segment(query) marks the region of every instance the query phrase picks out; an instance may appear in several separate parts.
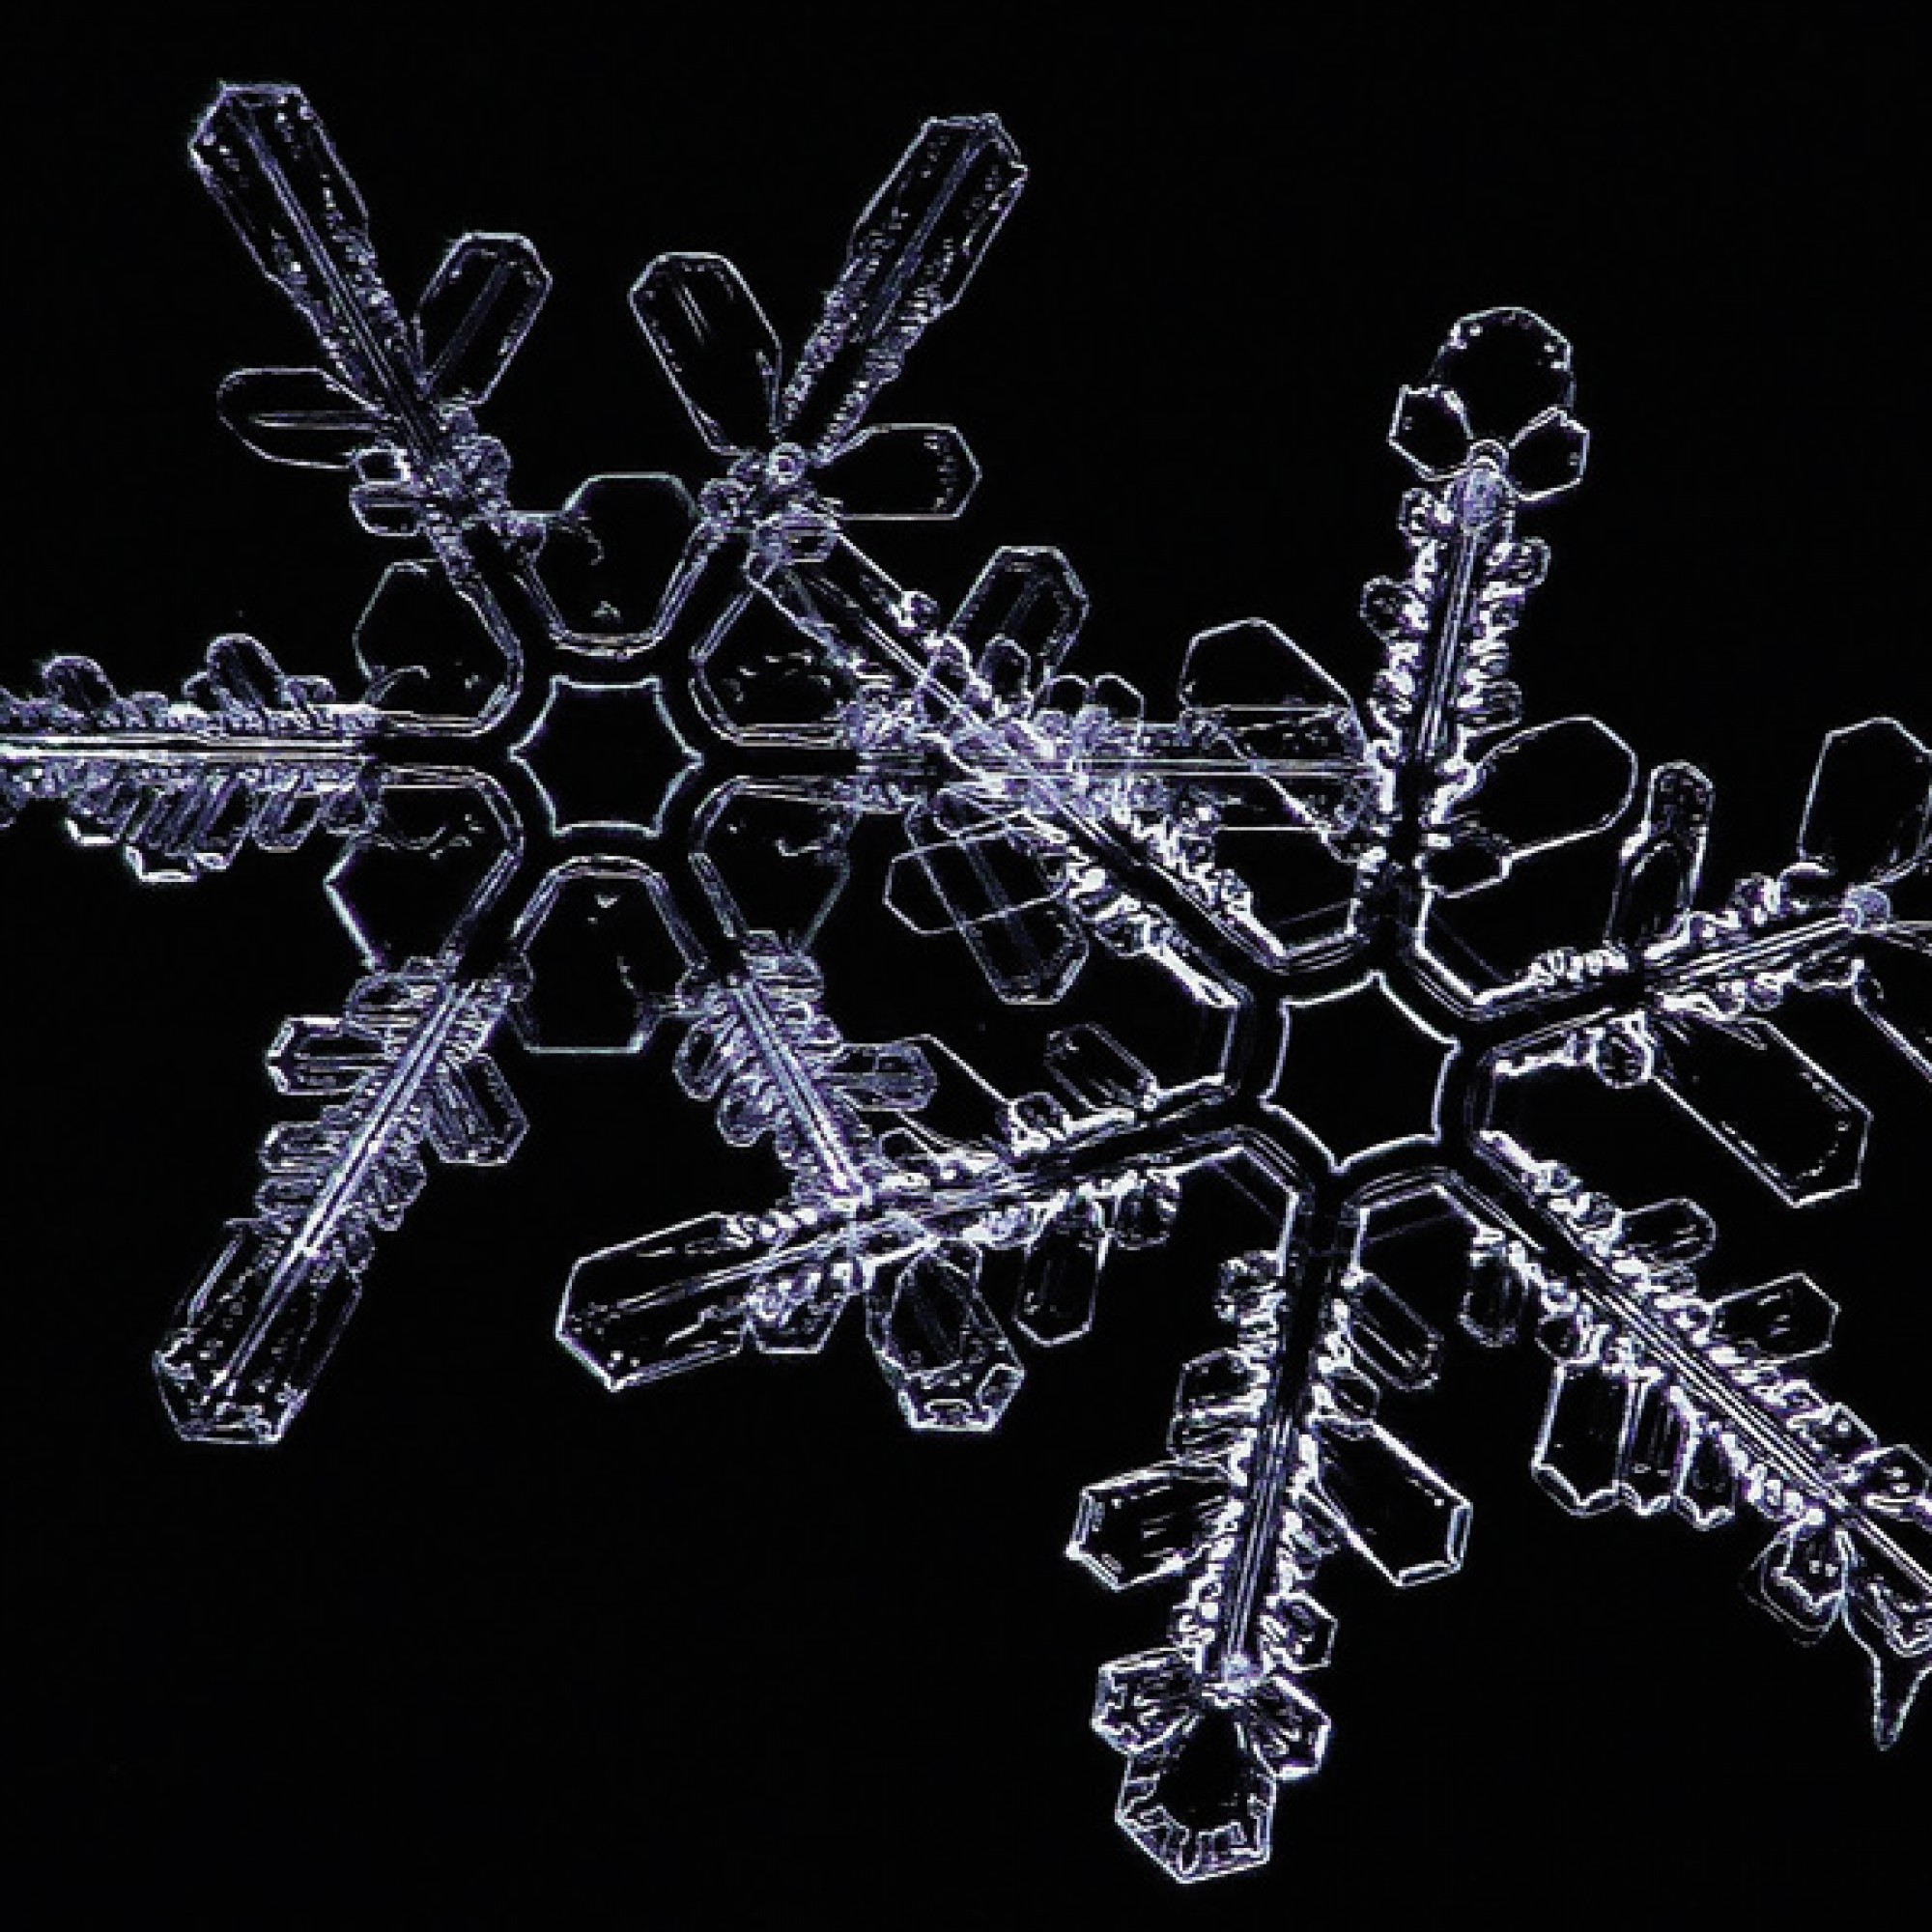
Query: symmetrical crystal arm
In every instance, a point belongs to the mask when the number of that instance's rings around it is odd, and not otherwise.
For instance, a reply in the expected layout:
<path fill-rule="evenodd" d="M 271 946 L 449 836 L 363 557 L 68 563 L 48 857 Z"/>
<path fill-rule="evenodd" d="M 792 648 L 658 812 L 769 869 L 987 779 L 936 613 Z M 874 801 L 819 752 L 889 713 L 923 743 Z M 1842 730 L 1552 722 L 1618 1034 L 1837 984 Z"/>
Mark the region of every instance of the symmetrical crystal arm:
<path fill-rule="evenodd" d="M 155 1360 L 160 1385 L 179 1432 L 196 1439 L 251 1443 L 278 1441 L 307 1398 L 355 1305 L 375 1236 L 395 1229 L 424 1184 L 426 1149 L 451 1164 L 493 1165 L 508 1161 L 523 1136 L 525 1121 L 487 1047 L 518 988 L 512 977 L 452 978 L 420 965 L 358 981 L 340 1018 L 293 1019 L 270 1049 L 270 1066 L 282 1093 L 325 1101 L 315 1120 L 279 1125 L 265 1140 L 254 1215 L 235 1224 L 223 1253 L 180 1311 Z"/>
<path fill-rule="evenodd" d="M 339 703 L 325 680 L 287 676 L 254 639 L 236 635 L 215 640 L 179 697 L 147 691 L 122 696 L 94 661 L 71 655 L 50 660 L 40 669 L 40 692 L 19 698 L 0 690 L 0 823 L 33 802 L 59 805 L 78 844 L 115 846 L 144 881 L 182 881 L 220 869 L 249 843 L 268 851 L 295 851 L 316 831 L 341 834 L 364 822 L 373 784 L 379 715 L 371 706 Z"/>

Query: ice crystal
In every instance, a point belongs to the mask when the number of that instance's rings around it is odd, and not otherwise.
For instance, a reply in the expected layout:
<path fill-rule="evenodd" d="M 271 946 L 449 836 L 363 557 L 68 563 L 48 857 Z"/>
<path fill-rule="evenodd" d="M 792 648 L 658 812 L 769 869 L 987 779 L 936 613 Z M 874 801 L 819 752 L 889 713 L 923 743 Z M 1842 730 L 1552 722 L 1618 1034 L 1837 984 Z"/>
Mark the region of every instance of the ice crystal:
<path fill-rule="evenodd" d="M 978 475 L 957 429 L 868 420 L 919 336 L 959 298 L 1024 181 L 1012 144 L 991 117 L 929 121 L 861 217 L 815 327 L 789 359 L 746 282 L 718 255 L 660 256 L 632 291 L 637 319 L 716 464 L 710 477 L 595 476 L 552 514 L 514 507 L 506 454 L 477 416 L 542 306 L 549 278 L 526 241 L 489 233 L 458 242 L 412 308 L 383 281 L 357 190 L 298 91 L 225 88 L 191 144 L 203 181 L 316 339 L 316 366 L 247 370 L 222 386 L 224 417 L 263 456 L 343 470 L 360 526 L 402 545 L 356 629 L 361 694 L 285 672 L 254 639 L 220 638 L 180 694 L 119 694 L 91 659 L 58 656 L 0 710 L 0 810 L 46 803 L 150 881 L 192 881 L 240 853 L 339 841 L 327 891 L 364 963 L 339 1013 L 290 1019 L 268 1053 L 276 1089 L 308 1110 L 269 1131 L 256 1196 L 156 1354 L 162 1393 L 184 1436 L 269 1444 L 290 1428 L 428 1165 L 508 1162 L 526 1128 L 497 1054 L 511 1033 L 535 1054 L 634 1053 L 662 1037 L 672 1076 L 732 1148 L 766 1148 L 785 1178 L 767 1212 L 707 1212 L 582 1259 L 567 1284 L 557 1332 L 610 1388 L 630 1388 L 742 1351 L 815 1351 L 849 1307 L 912 1427 L 991 1430 L 1023 1383 L 1021 1343 L 1054 1348 L 1087 1332 L 1110 1256 L 1165 1241 L 1185 1203 L 1212 1204 L 1225 1343 L 1182 1366 L 1163 1458 L 1084 1492 L 1069 1553 L 1114 1590 L 1165 1580 L 1176 1594 L 1165 1641 L 1102 1668 L 1094 1725 L 1124 1761 L 1121 1825 L 1176 1877 L 1203 1879 L 1266 1859 L 1278 1787 L 1321 1768 L 1330 1720 L 1309 1689 L 1334 1636 L 1320 1573 L 1347 1555 L 1401 1587 L 1458 1570 L 1472 1505 L 1408 1439 L 1410 1399 L 1436 1383 L 1454 1338 L 1539 1351 L 1550 1378 L 1531 1470 L 1567 1510 L 1759 1522 L 1758 1595 L 1806 1638 L 1840 1626 L 1869 1658 L 1877 1738 L 1893 1741 L 1932 1654 L 1932 1470 L 1811 1379 L 1836 1308 L 1811 1278 L 1715 1279 L 1713 1216 L 1693 1199 L 1618 1200 L 1539 1147 L 1530 1094 L 1653 1089 L 1790 1206 L 1859 1184 L 1868 1114 L 1785 1025 L 1808 1004 L 1850 1005 L 1898 1057 L 1932 1078 L 1932 751 L 1890 718 L 1829 733 L 1785 868 L 1704 891 L 1712 785 L 1689 764 L 1649 772 L 1593 718 L 1525 725 L 1510 645 L 1548 554 L 1522 526 L 1584 473 L 1569 344 L 1521 308 L 1466 316 L 1396 407 L 1389 440 L 1414 475 L 1400 513 L 1406 566 L 1363 597 L 1382 664 L 1360 702 L 1268 621 L 1223 624 L 1188 646 L 1170 716 L 1119 677 L 1065 674 L 1086 599 L 1059 553 L 998 550 L 953 613 L 891 578 L 852 534 L 870 521 L 957 516 Z M 1134 996 L 1045 1031 L 1037 1088 L 1009 1093 L 940 1037 L 853 1040 L 831 1012 L 817 941 L 872 823 L 895 841 L 879 895 L 905 928 L 960 946 L 1002 1003 L 1059 1009 L 1111 961 Z M 1586 844 L 1615 855 L 1593 923 L 1517 957 L 1484 936 L 1486 899 L 1542 853 Z M 1373 1086 L 1373 1106 L 1336 1106 L 1337 1081 Z"/>

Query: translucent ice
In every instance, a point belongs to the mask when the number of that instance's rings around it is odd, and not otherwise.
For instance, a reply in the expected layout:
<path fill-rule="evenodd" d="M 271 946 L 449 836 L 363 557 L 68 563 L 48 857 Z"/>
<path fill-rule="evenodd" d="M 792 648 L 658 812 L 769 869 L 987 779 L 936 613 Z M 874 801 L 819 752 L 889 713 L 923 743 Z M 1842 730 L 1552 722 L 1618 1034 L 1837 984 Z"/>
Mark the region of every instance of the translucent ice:
<path fill-rule="evenodd" d="M 58 656 L 0 707 L 0 818 L 43 804 L 150 880 L 192 881 L 241 851 L 337 841 L 327 893 L 363 963 L 338 1012 L 290 1019 L 268 1051 L 274 1085 L 299 1111 L 266 1136 L 258 1190 L 156 1356 L 168 1409 L 186 1436 L 272 1443 L 288 1429 L 431 1165 L 508 1162 L 525 1130 L 502 1053 L 628 1054 L 664 1039 L 669 1080 L 782 1179 L 761 1212 L 702 1211 L 582 1259 L 564 1293 L 560 1338 L 611 1388 L 638 1386 L 751 1350 L 796 1355 L 860 1332 L 911 1426 L 989 1430 L 1021 1391 L 1024 1347 L 1072 1344 L 1092 1326 L 1114 1257 L 1164 1241 L 1182 1208 L 1206 1202 L 1224 1257 L 1214 1300 L 1226 1338 L 1182 1367 L 1162 1457 L 1093 1484 L 1079 1500 L 1069 1551 L 1107 1586 L 1174 1592 L 1164 1641 L 1103 1666 L 1094 1725 L 1124 1761 L 1120 1823 L 1175 1877 L 1206 1879 L 1267 1857 L 1279 1788 L 1321 1768 L 1331 1725 L 1308 1687 L 1334 1636 L 1320 1575 L 1351 1560 L 1405 1589 L 1454 1576 L 1470 1534 L 1471 1500 L 1407 1438 L 1417 1400 L 1455 1381 L 1459 1348 L 1518 1346 L 1548 1390 L 1530 1468 L 1566 1510 L 1759 1522 L 1758 1595 L 1804 1637 L 1841 1627 L 1871 1660 L 1876 1734 L 1890 1742 L 1932 1658 L 1932 1503 L 1926 1464 L 1812 1381 L 1838 1314 L 1828 1282 L 1720 1278 L 1712 1215 L 1692 1198 L 1621 1202 L 1536 1148 L 1520 1101 L 1562 1079 L 1665 1097 L 1784 1207 L 1856 1188 L 1873 1125 L 1793 1019 L 1822 1002 L 1864 1015 L 1883 1048 L 1932 1078 L 1932 750 L 1906 723 L 1880 718 L 1826 737 L 1785 869 L 1706 894 L 1713 785 L 1682 762 L 1642 775 L 1620 737 L 1591 718 L 1527 724 L 1511 644 L 1548 557 L 1525 524 L 1585 473 L 1570 344 L 1521 308 L 1465 316 L 1395 409 L 1389 440 L 1412 476 L 1398 521 L 1406 561 L 1363 596 L 1381 666 L 1359 700 L 1267 619 L 1215 624 L 1186 646 L 1171 703 L 1109 674 L 1069 674 L 1087 597 L 1058 552 L 999 549 L 950 616 L 858 546 L 872 524 L 957 516 L 979 472 L 957 429 L 868 420 L 922 334 L 959 301 L 1023 185 L 1013 144 L 990 116 L 928 122 L 859 219 L 816 323 L 790 359 L 746 281 L 716 254 L 660 256 L 634 286 L 636 319 L 710 457 L 709 476 L 597 475 L 552 511 L 515 506 L 507 454 L 479 419 L 549 291 L 535 249 L 511 235 L 462 239 L 412 303 L 384 281 L 360 195 L 299 91 L 225 88 L 191 144 L 195 167 L 315 345 L 311 366 L 244 371 L 221 389 L 223 416 L 257 454 L 342 471 L 361 527 L 401 546 L 356 628 L 359 696 L 286 672 L 250 638 L 220 638 L 180 694 L 120 694 L 91 659 Z M 1003 1088 L 946 1019 L 917 1037 L 853 1038 L 820 942 L 840 899 L 876 905 L 1017 1009 L 1071 1007 L 1114 975 L 1131 997 L 1040 1028 L 1037 1084 Z M 1615 867 L 1589 929 L 1516 962 L 1487 956 L 1477 916 L 1518 869 L 1593 840 Z"/>

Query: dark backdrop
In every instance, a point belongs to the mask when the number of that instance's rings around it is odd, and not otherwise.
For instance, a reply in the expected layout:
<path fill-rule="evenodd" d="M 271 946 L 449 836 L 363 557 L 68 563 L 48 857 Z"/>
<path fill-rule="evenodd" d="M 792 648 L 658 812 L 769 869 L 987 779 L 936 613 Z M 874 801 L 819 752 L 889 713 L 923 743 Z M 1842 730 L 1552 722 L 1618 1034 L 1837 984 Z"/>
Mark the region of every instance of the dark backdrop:
<path fill-rule="evenodd" d="M 1111 1276 L 1097 1334 L 1037 1375 L 996 1438 L 939 1442 L 906 1435 L 853 1332 L 817 1363 L 747 1361 L 629 1400 L 609 1400 L 550 1340 L 554 1298 L 573 1257 L 761 1186 L 723 1161 L 664 1063 L 509 1065 L 534 1129 L 508 1173 L 440 1175 L 381 1259 L 321 1395 L 281 1452 L 260 1457 L 178 1446 L 151 1391 L 146 1351 L 252 1186 L 257 1137 L 277 1112 L 259 1056 L 285 1012 L 333 1010 L 354 969 L 318 892 L 324 855 L 247 860 L 197 891 L 146 890 L 35 819 L 5 841 L 9 1298 L 17 1452 L 9 1731 L 32 1798 L 26 1923 L 182 1908 L 190 1923 L 754 1923 L 809 1907 L 859 1924 L 1103 1908 L 1144 1924 L 1421 1922 L 1463 1899 L 1501 1924 L 1630 1908 L 1664 1924 L 1876 1895 L 1915 1866 L 1927 1741 L 1874 1754 L 1850 1646 L 1803 1654 L 1736 1592 L 1748 1544 L 1620 1518 L 1575 1524 L 1528 1483 L 1541 1358 L 1472 1367 L 1436 1398 L 1443 1464 L 1479 1503 L 1466 1574 L 1405 1599 L 1343 1579 L 1329 1769 L 1282 1802 L 1268 1872 L 1181 1894 L 1112 1831 L 1117 1763 L 1085 1727 L 1094 1665 L 1155 1638 L 1166 1604 L 1110 1599 L 1060 1555 L 1080 1484 L 1156 1455 L 1177 1362 L 1205 1341 L 1211 1229 Z M 1924 360 L 1913 312 L 1924 186 L 1917 66 L 1875 10 L 1687 31 L 1663 9 L 1593 10 L 1588 29 L 1448 10 L 1214 11 L 1072 36 L 1026 14 L 553 8 L 491 28 L 476 11 L 331 10 L 313 26 L 59 27 L 8 73 L 12 583 L 5 682 L 55 649 L 99 654 L 124 686 L 173 687 L 216 632 L 253 629 L 289 664 L 349 680 L 348 631 L 381 563 L 331 481 L 257 466 L 213 420 L 212 389 L 231 367 L 308 353 L 185 167 L 185 139 L 220 78 L 299 81 L 363 185 L 392 281 L 408 288 L 469 227 L 527 232 L 556 276 L 551 307 L 491 414 L 534 506 L 605 469 L 694 467 L 697 453 L 624 308 L 629 280 L 665 247 L 732 254 L 795 342 L 863 200 L 926 114 L 999 111 L 1034 180 L 966 303 L 921 347 L 891 413 L 959 420 L 987 472 L 963 529 L 882 538 L 881 560 L 950 600 L 998 542 L 1061 544 L 1094 596 L 1079 664 L 1139 677 L 1159 708 L 1193 630 L 1265 613 L 1360 688 L 1373 660 L 1353 609 L 1361 580 L 1397 562 L 1388 401 L 1463 309 L 1520 301 L 1572 335 L 1594 449 L 1587 487 L 1544 524 L 1559 556 L 1518 660 L 1535 716 L 1601 712 L 1649 759 L 1693 756 L 1720 782 L 1719 876 L 1783 862 L 1819 731 L 1880 710 L 1932 725 L 1922 611 Z M 1811 1266 L 1847 1303 L 1830 1384 L 1896 1434 L 1927 1435 L 1925 1264 L 1915 1232 L 1932 1102 L 1863 1053 L 1880 1116 L 1867 1196 L 1803 1217 L 1726 1180 L 1743 1259 Z M 832 949 L 864 972 L 869 912 L 857 887 Z M 855 1036 L 872 1011 L 862 976 L 837 989 Z M 1723 1165 L 1687 1135 L 1681 1185 Z"/>

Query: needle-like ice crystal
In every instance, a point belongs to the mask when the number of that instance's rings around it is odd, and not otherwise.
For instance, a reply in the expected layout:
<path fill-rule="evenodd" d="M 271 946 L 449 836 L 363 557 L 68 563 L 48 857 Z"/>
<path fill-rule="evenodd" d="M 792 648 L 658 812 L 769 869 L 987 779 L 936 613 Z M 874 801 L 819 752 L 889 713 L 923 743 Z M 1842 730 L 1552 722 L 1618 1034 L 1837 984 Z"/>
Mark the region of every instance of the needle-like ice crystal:
<path fill-rule="evenodd" d="M 1309 1687 L 1331 1648 L 1321 1570 L 1352 1558 L 1405 1587 L 1459 1569 L 1472 1505 L 1404 1435 L 1456 1334 L 1546 1357 L 1549 1394 L 1530 1467 L 1566 1509 L 1760 1522 L 1762 1601 L 1807 1637 L 1839 1625 L 1869 1656 L 1878 1739 L 1893 1740 L 1932 1653 L 1932 1470 L 1812 1380 L 1836 1310 L 1818 1282 L 1706 1280 L 1713 1220 L 1693 1199 L 1616 1200 L 1537 1149 L 1521 1097 L 1563 1081 L 1657 1090 L 1791 1206 L 1858 1185 L 1869 1117 L 1784 1026 L 1806 1002 L 1848 1003 L 1932 1078 L 1932 751 L 1903 723 L 1878 718 L 1826 737 L 1787 867 L 1708 894 L 1700 877 L 1713 788 L 1688 764 L 1651 771 L 1592 718 L 1525 724 L 1511 639 L 1548 559 L 1527 523 L 1584 471 L 1569 344 L 1520 308 L 1466 316 L 1394 411 L 1406 566 L 1365 593 L 1381 669 L 1359 701 L 1266 620 L 1203 631 L 1165 710 L 1117 676 L 1065 674 L 1086 599 L 1058 552 L 1001 549 L 952 613 L 888 576 L 854 534 L 874 520 L 955 517 L 978 475 L 958 430 L 869 420 L 915 342 L 962 294 L 1023 185 L 1018 156 L 994 118 L 928 122 L 860 218 L 815 329 L 789 357 L 737 270 L 708 253 L 661 256 L 632 291 L 638 322 L 715 461 L 715 474 L 596 476 L 554 514 L 514 507 L 506 452 L 478 420 L 549 287 L 529 243 L 493 233 L 460 241 L 412 308 L 382 280 L 357 190 L 299 92 L 226 88 L 192 142 L 194 166 L 317 344 L 314 366 L 244 371 L 222 388 L 225 418 L 263 456 L 342 470 L 360 525 L 400 547 L 356 631 L 360 694 L 286 673 L 252 638 L 220 638 L 181 694 L 119 694 L 92 660 L 62 656 L 0 707 L 0 810 L 46 803 L 149 880 L 193 880 L 254 845 L 340 844 L 327 889 L 364 962 L 338 1014 L 290 1019 L 268 1063 L 298 1115 L 268 1132 L 255 1200 L 156 1352 L 161 1388 L 184 1436 L 271 1444 L 308 1400 L 372 1262 L 439 1161 L 505 1163 L 526 1128 L 497 1052 L 634 1053 L 661 1035 L 671 1072 L 732 1147 L 767 1146 L 788 1180 L 766 1213 L 704 1213 L 581 1260 L 563 1295 L 561 1340 L 613 1390 L 757 1350 L 815 1351 L 850 1306 L 911 1426 L 990 1430 L 1021 1388 L 1024 1349 L 1081 1337 L 1111 1254 L 1164 1241 L 1186 1197 L 1214 1203 L 1225 1345 L 1183 1365 L 1162 1459 L 1093 1485 L 1080 1499 L 1070 1553 L 1114 1590 L 1163 1581 L 1176 1598 L 1164 1643 L 1103 1667 L 1094 1723 L 1124 1761 L 1122 1826 L 1176 1877 L 1203 1879 L 1266 1859 L 1278 1787 L 1321 1767 L 1330 1721 Z M 832 1019 L 816 944 L 827 913 L 885 838 L 896 844 L 863 889 L 933 946 L 961 946 L 1001 1002 L 1072 1009 L 1098 961 L 1149 990 L 1119 1024 L 1072 1017 L 1047 1036 L 1036 1090 L 1004 1093 L 942 1037 L 854 1040 Z M 1565 945 L 1499 958 L 1482 936 L 1483 900 L 1537 853 L 1592 839 L 1618 856 L 1607 904 Z M 1376 1104 L 1336 1108 L 1338 1069 Z"/>

